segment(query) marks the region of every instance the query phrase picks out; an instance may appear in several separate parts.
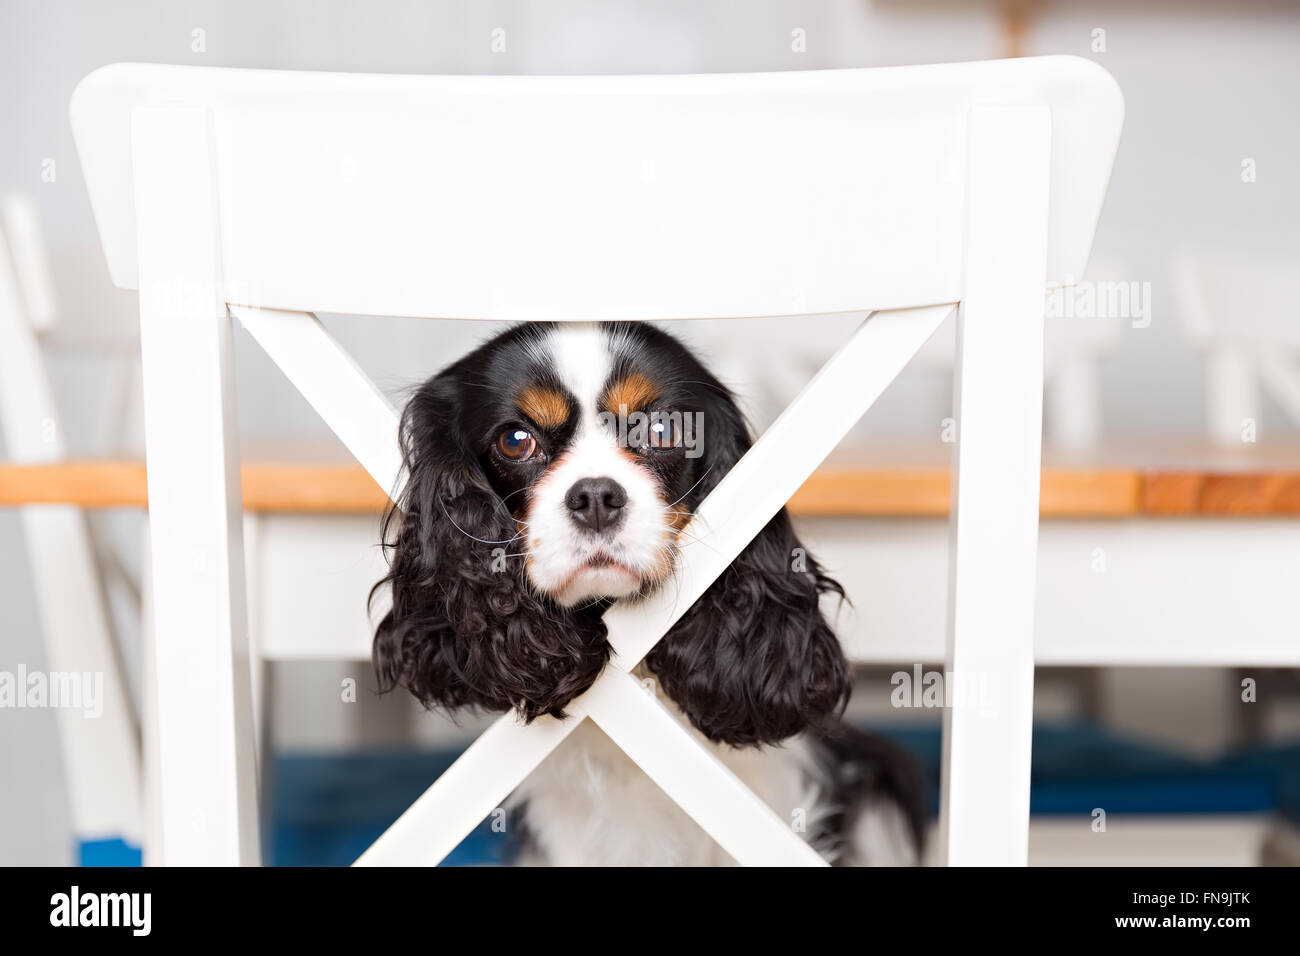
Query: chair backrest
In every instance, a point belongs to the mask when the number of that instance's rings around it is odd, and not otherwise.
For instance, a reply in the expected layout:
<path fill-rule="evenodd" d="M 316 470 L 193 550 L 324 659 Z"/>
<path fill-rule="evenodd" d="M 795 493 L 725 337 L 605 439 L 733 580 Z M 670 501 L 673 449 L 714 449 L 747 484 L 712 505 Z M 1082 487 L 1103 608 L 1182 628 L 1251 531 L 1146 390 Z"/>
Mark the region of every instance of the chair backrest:
<path fill-rule="evenodd" d="M 292 310 L 384 315 L 529 320 L 655 319 L 810 314 L 955 302 L 962 298 L 968 113 L 973 105 L 1045 106 L 1051 110 L 1052 152 L 1048 269 L 1050 282 L 1082 274 L 1116 148 L 1124 109 L 1118 88 L 1105 70 L 1082 58 L 1052 57 L 971 64 L 759 74 L 553 77 L 395 76 L 274 72 L 129 64 L 106 67 L 84 79 L 72 97 L 72 125 L 113 280 L 124 289 L 137 287 L 130 115 L 148 107 L 196 106 L 208 110 L 218 189 L 222 265 L 227 301 Z"/>

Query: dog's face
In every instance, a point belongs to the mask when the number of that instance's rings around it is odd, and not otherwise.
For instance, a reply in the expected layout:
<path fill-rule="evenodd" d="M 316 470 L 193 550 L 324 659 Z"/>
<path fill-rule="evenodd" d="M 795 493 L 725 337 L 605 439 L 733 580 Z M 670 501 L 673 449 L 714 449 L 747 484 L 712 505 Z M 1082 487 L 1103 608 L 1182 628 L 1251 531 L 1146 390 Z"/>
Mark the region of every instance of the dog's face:
<path fill-rule="evenodd" d="M 505 552 L 520 555 L 531 587 L 564 608 L 599 599 L 644 595 L 662 583 L 673 568 L 676 544 L 700 496 L 692 493 L 702 484 L 705 431 L 727 395 L 692 356 L 674 340 L 650 328 L 574 325 L 521 328 L 474 353 L 456 374 L 467 393 L 461 425 L 490 484 L 517 523 L 518 537 Z"/>
<path fill-rule="evenodd" d="M 732 396 L 684 346 L 666 332 L 641 324 L 523 325 L 498 336 L 421 386 L 403 413 L 402 437 L 409 483 L 387 522 L 393 608 L 376 633 L 375 663 L 383 686 L 404 685 L 429 706 L 517 708 L 528 720 L 545 713 L 561 716 L 565 705 L 598 677 L 610 654 L 600 616 L 611 601 L 647 595 L 672 577 L 679 545 L 698 505 L 750 446 L 749 434 Z M 699 728 L 712 738 L 742 745 L 783 739 L 837 709 L 847 692 L 847 672 L 839 645 L 819 613 L 818 596 L 839 589 L 801 548 L 782 510 L 646 659 L 666 690 Z"/>

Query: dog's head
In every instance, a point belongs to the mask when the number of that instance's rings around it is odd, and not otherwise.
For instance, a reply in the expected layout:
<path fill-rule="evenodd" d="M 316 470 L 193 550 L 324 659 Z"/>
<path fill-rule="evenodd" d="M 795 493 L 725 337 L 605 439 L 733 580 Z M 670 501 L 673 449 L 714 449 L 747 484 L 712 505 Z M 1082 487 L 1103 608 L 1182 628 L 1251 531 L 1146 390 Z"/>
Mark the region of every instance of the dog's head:
<path fill-rule="evenodd" d="M 393 606 L 377 630 L 373 656 L 382 687 L 405 686 L 428 706 L 517 709 L 527 718 L 562 714 L 565 705 L 594 681 L 610 655 L 600 616 L 611 601 L 643 597 L 668 582 L 695 509 L 751 444 L 747 429 L 731 394 L 673 336 L 644 324 L 524 325 L 501 334 L 421 386 L 404 411 L 401 431 L 409 483 L 386 521 Z M 780 741 L 839 709 L 847 693 L 847 670 L 839 644 L 818 611 L 820 593 L 841 590 L 802 549 L 783 510 L 661 641 L 646 661 L 666 691 L 707 737 L 737 745 Z"/>

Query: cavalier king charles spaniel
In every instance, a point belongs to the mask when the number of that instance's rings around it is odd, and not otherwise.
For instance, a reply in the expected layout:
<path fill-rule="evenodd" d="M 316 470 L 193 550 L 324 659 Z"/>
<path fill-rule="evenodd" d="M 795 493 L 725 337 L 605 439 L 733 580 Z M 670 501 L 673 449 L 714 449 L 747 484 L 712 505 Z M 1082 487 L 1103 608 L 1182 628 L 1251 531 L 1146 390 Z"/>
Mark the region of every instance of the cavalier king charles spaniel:
<path fill-rule="evenodd" d="M 752 443 L 734 396 L 677 339 L 650 324 L 525 324 L 502 333 L 421 385 L 403 412 L 401 434 L 409 483 L 384 522 L 391 569 L 378 588 L 391 588 L 392 607 L 377 628 L 372 656 L 382 690 L 403 686 L 429 708 L 516 711 L 526 720 L 565 716 L 565 707 L 596 680 L 611 654 L 601 616 L 613 602 L 635 601 L 672 582 L 679 542 L 690 535 L 693 512 Z M 666 635 L 636 670 L 732 771 L 830 861 L 841 865 L 917 863 L 924 822 L 923 785 L 912 763 L 896 748 L 839 720 L 850 691 L 851 671 L 819 604 L 825 594 L 843 599 L 843 591 L 803 549 L 783 509 Z M 593 724 L 585 720 L 511 796 L 522 861 L 560 865 L 703 865 L 729 863 L 731 859 Z"/>

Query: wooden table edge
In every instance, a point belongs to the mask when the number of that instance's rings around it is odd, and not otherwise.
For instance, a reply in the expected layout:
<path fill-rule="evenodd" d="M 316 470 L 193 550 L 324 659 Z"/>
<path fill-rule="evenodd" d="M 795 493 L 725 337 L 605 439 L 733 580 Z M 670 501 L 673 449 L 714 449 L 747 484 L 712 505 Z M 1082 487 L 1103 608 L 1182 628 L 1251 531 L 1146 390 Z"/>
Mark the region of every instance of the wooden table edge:
<path fill-rule="evenodd" d="M 1224 472 L 1123 469 L 1065 469 L 1048 467 L 1042 475 L 1040 510 L 1043 518 L 1210 517 L 1300 517 L 1300 472 L 1278 471 Z M 950 479 L 948 468 L 856 467 L 829 464 L 817 470 L 789 502 L 792 515 L 810 517 L 945 517 L 949 509 Z M 246 462 L 241 470 L 244 507 L 250 511 L 331 514 L 377 514 L 387 503 L 387 495 L 361 467 L 349 464 Z M 84 460 L 26 464 L 0 463 L 0 508 L 34 505 L 70 505 L 86 509 L 147 508 L 147 477 L 143 461 Z"/>

